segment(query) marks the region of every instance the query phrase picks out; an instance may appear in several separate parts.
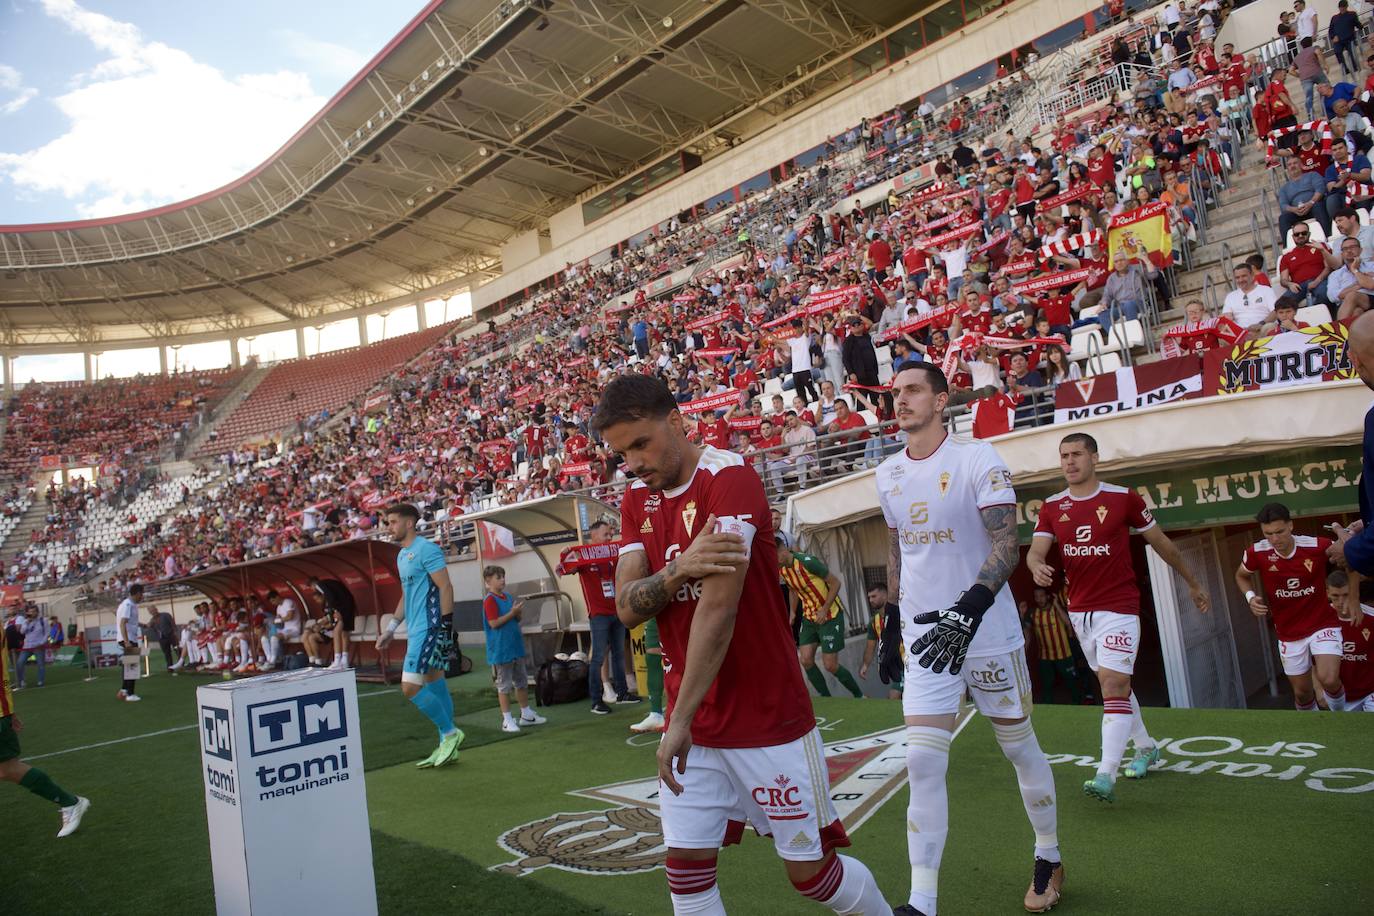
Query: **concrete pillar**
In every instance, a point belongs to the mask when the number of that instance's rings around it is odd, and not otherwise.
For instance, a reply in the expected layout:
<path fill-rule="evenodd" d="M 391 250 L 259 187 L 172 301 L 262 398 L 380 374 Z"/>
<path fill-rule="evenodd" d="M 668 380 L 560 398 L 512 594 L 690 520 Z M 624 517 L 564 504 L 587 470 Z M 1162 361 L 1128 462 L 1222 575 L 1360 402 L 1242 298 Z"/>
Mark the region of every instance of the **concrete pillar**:
<path fill-rule="evenodd" d="M 241 368 L 242 363 L 239 345 L 239 340 L 236 336 L 229 339 L 230 348 L 231 362 L 232 368 L 236 370 Z"/>
<path fill-rule="evenodd" d="M 424 302 L 417 302 L 415 306 L 417 313 L 417 326 L 418 330 L 424 330 L 428 327 L 427 322 L 426 310 Z"/>
<path fill-rule="evenodd" d="M 297 357 L 302 358 L 306 356 L 305 335 L 305 331 L 304 326 L 296 326 Z"/>
<path fill-rule="evenodd" d="M 169 366 L 166 346 L 159 346 L 160 373 L 165 377 L 169 375 Z"/>
<path fill-rule="evenodd" d="M 93 354 L 89 351 L 83 354 L 84 377 L 86 382 L 89 383 L 93 381 L 93 376 L 94 372 L 93 365 Z"/>
<path fill-rule="evenodd" d="M 367 324 L 365 315 L 360 315 L 357 317 L 359 344 L 361 346 L 367 346 L 369 342 Z"/>
<path fill-rule="evenodd" d="M 7 354 L 0 354 L 0 373 L 3 377 L 3 395 L 6 402 L 13 396 L 14 392 L 13 369 L 12 358 Z"/>

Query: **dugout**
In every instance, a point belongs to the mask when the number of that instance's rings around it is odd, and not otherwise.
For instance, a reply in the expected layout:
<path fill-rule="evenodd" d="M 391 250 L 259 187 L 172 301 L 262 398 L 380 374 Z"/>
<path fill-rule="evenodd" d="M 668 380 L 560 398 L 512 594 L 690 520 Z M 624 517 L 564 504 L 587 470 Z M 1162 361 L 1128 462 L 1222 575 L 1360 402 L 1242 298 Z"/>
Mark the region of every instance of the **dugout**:
<path fill-rule="evenodd" d="M 1202 581 L 1215 611 L 1203 616 L 1191 605 L 1186 587 L 1150 548 L 1133 538 L 1133 556 L 1142 596 L 1142 642 L 1135 687 L 1144 701 L 1175 706 L 1240 708 L 1275 704 L 1286 689 L 1271 628 L 1249 613 L 1231 578 L 1243 548 L 1259 537 L 1253 514 L 1267 501 L 1289 504 L 1298 534 L 1321 534 L 1320 526 L 1331 520 L 1350 520 L 1357 511 L 1362 419 L 1370 404 L 1369 392 L 1356 380 L 1203 398 L 1014 432 L 991 441 L 1014 475 L 1023 556 L 1045 498 L 1063 488 L 1058 462 L 1058 442 L 1070 432 L 1088 432 L 1100 443 L 1100 478 L 1136 489 Z M 863 607 L 865 585 L 886 575 L 888 536 L 870 469 L 789 497 L 784 525 L 806 548 L 826 558 L 843 581 L 843 598 L 849 607 Z M 1018 602 L 1029 598 L 1030 582 L 1021 566 L 1011 583 Z"/>
<path fill-rule="evenodd" d="M 472 524 L 477 530 L 472 542 L 475 556 L 449 563 L 455 586 L 455 629 L 462 643 L 481 645 L 485 640 L 480 616 L 484 591 L 480 570 L 488 564 L 500 565 L 507 570 L 507 592 L 526 600 L 522 629 L 533 668 L 555 652 L 590 651 L 590 629 L 585 598 L 577 575 L 560 576 L 557 572 L 561 552 L 570 545 L 584 544 L 588 527 L 602 517 L 618 521 L 616 509 L 590 496 L 558 494 L 518 504 L 473 512 L 451 519 L 447 524 L 461 526 Z"/>
<path fill-rule="evenodd" d="M 379 654 L 372 647 L 379 631 L 380 616 L 393 613 L 402 597 L 396 564 L 398 546 L 390 541 L 362 539 L 340 542 L 204 571 L 172 581 L 216 600 L 253 595 L 263 599 L 270 590 L 294 598 L 310 618 L 323 615 L 323 602 L 309 586 L 309 578 L 335 579 L 346 585 L 358 608 L 352 641 L 359 679 L 390 681 L 389 663 L 404 656 L 404 629 L 398 632 L 396 640 Z"/>

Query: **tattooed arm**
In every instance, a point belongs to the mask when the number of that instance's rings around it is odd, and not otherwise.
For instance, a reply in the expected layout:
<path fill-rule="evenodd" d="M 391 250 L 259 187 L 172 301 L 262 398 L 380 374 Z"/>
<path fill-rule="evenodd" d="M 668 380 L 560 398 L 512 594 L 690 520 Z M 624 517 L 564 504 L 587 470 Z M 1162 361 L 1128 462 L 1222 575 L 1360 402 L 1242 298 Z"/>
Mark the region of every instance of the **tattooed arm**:
<path fill-rule="evenodd" d="M 616 571 L 616 605 L 619 618 L 628 627 L 634 627 L 656 616 L 688 581 L 720 574 L 733 573 L 748 562 L 749 556 L 742 537 L 738 534 L 715 531 L 716 516 L 709 516 L 701 531 L 688 547 L 656 573 L 650 574 L 648 557 L 642 549 L 620 554 Z"/>
<path fill-rule="evenodd" d="M 991 549 L 976 578 L 976 583 L 984 586 L 995 595 L 1008 580 L 1018 563 L 1019 556 L 1015 505 L 992 505 L 979 511 L 991 543 Z"/>

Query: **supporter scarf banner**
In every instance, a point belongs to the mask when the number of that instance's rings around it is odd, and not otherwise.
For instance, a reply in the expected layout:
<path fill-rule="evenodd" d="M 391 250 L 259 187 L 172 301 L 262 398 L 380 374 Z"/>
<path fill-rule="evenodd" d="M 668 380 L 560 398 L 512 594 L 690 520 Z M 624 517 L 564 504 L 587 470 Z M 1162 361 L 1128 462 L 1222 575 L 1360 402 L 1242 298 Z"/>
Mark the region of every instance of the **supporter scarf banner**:
<path fill-rule="evenodd" d="M 562 466 L 559 472 L 560 478 L 567 478 L 577 476 L 586 476 L 590 474 L 591 470 L 591 463 L 587 461 L 571 462 Z"/>
<path fill-rule="evenodd" d="M 913 194 L 908 199 L 908 205 L 914 205 L 933 200 L 950 190 L 958 186 L 942 182 L 937 182 Z M 901 178 L 907 178 L 904 174 Z"/>
<path fill-rule="evenodd" d="M 1013 285 L 1013 291 L 1021 295 L 1031 295 L 1047 290 L 1073 285 L 1088 279 L 1092 273 L 1092 268 L 1080 268 L 1075 270 L 1040 276 Z"/>
<path fill-rule="evenodd" d="M 709 395 L 680 404 L 678 409 L 685 414 L 699 413 L 727 408 L 739 404 L 742 392 L 736 390 L 731 390 Z"/>
<path fill-rule="evenodd" d="M 514 448 L 513 443 L 508 440 L 497 439 L 484 441 L 477 446 L 477 450 L 487 461 L 493 461 L 500 457 L 508 456 Z"/>
<path fill-rule="evenodd" d="M 608 543 L 577 545 L 567 547 L 561 553 L 556 571 L 560 576 L 573 574 L 584 568 L 591 568 L 603 566 L 609 562 L 613 564 L 618 560 L 619 543 Z"/>
<path fill-rule="evenodd" d="M 1061 240 L 1048 243 L 1041 247 L 1038 254 L 1043 258 L 1047 258 L 1057 255 L 1066 255 L 1071 251 L 1075 251 L 1090 246 L 1099 246 L 1103 238 L 1100 230 L 1094 229 L 1069 236 Z"/>
<path fill-rule="evenodd" d="M 687 322 L 684 326 L 686 330 L 699 330 L 715 326 L 732 319 L 742 320 L 742 311 L 737 304 Z"/>
<path fill-rule="evenodd" d="M 1202 359 L 1194 354 L 1144 365 L 1120 368 L 1115 373 L 1099 375 L 1086 379 L 1058 384 L 1055 389 L 1055 423 L 1098 417 L 1199 396 L 1202 391 Z"/>
<path fill-rule="evenodd" d="M 517 406 L 521 406 L 533 400 L 536 396 L 536 389 L 534 385 L 524 385 L 514 390 L 511 394 L 512 399 Z"/>
<path fill-rule="evenodd" d="M 1172 265 L 1172 237 L 1165 202 L 1156 202 L 1111 218 L 1108 231 L 1108 268 L 1113 269 L 1116 257 L 1120 254 L 1132 255 L 1144 252 L 1156 268 L 1162 269 Z"/>
<path fill-rule="evenodd" d="M 982 223 L 974 222 L 970 224 L 948 232 L 915 241 L 914 245 L 928 251 L 952 242 L 967 238 L 982 230 Z"/>
<path fill-rule="evenodd" d="M 860 289 L 859 285 L 855 284 L 828 290 L 824 290 L 808 295 L 805 301 L 808 311 L 820 308 L 827 309 L 837 307 L 852 298 L 856 298 Z"/>
<path fill-rule="evenodd" d="M 364 413 L 372 413 L 384 410 L 390 397 L 388 393 L 382 392 L 368 397 L 363 404 Z"/>
<path fill-rule="evenodd" d="M 698 349 L 691 351 L 695 357 L 713 360 L 738 355 L 738 348 L 720 347 L 722 348 L 708 348 Z"/>
<path fill-rule="evenodd" d="M 733 417 L 728 420 L 727 424 L 731 429 L 744 431 L 752 433 L 758 431 L 764 418 L 755 416 L 749 416 L 747 417 Z"/>
<path fill-rule="evenodd" d="M 693 292 L 676 293 L 672 298 L 672 302 L 677 303 L 686 303 L 695 301 L 697 295 Z"/>
<path fill-rule="evenodd" d="M 819 265 L 822 270 L 826 270 L 838 263 L 851 253 L 847 248 L 841 248 L 824 256 Z"/>
<path fill-rule="evenodd" d="M 1036 257 L 1032 255 L 1026 255 L 1014 261 L 1008 261 L 1001 269 L 1001 273 L 1009 275 L 1018 275 L 1030 272 L 1038 263 Z"/>
<path fill-rule="evenodd" d="M 1194 323 L 1184 322 L 1170 328 L 1162 339 L 1160 352 L 1165 359 L 1191 352 L 1203 352 L 1217 345 L 1233 346 L 1245 336 L 1245 329 L 1224 315 Z"/>
<path fill-rule="evenodd" d="M 1100 189 L 1090 183 L 1085 183 L 1052 196 L 1038 200 L 1036 207 L 1036 213 L 1043 213 L 1074 201 L 1080 200 Z"/>
<path fill-rule="evenodd" d="M 975 249 L 975 253 L 984 253 L 1005 242 L 1009 239 L 1009 234 L 1005 229 L 995 234 L 982 244 Z"/>
<path fill-rule="evenodd" d="M 952 319 L 958 311 L 957 306 L 947 306 L 947 307 L 921 315 L 916 318 L 892 328 L 885 332 L 882 340 L 887 341 L 894 340 L 905 334 L 910 334 L 936 322 Z"/>
<path fill-rule="evenodd" d="M 1204 356 L 1205 392 L 1210 395 L 1228 395 L 1245 391 L 1287 387 L 1318 382 L 1353 378 L 1355 374 L 1349 358 L 1346 325 L 1337 322 L 1240 342 L 1233 347 L 1223 347 L 1209 351 Z"/>

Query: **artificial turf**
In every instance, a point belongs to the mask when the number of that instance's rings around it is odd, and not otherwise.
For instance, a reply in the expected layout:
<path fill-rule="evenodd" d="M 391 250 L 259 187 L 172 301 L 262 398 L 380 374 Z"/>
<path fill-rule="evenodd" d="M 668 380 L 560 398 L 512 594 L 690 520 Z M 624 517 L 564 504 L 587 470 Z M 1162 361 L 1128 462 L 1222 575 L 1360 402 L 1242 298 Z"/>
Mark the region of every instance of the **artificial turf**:
<path fill-rule="evenodd" d="M 1374 913 L 1374 871 L 1367 865 L 1374 823 L 1374 718 L 1358 714 L 1148 709 L 1147 723 L 1157 737 L 1185 741 L 1166 749 L 1162 766 L 1141 783 L 1119 782 L 1116 805 L 1093 803 L 1079 792 L 1098 747 L 1099 710 L 1055 705 L 1036 710 L 1036 729 L 1056 771 L 1067 882 L 1059 913 L 1159 914 L 1301 913 L 1313 916 Z M 661 914 L 670 912 L 662 870 L 612 875 L 570 871 L 497 845 L 504 833 L 562 812 L 577 816 L 614 806 L 570 792 L 653 774 L 653 744 L 627 741 L 626 727 L 647 711 L 641 705 L 596 718 L 581 704 L 548 708 L 549 724 L 513 736 L 502 733 L 485 667 L 449 682 L 467 742 L 456 766 L 418 772 L 412 765 L 432 748 L 433 731 L 396 689 L 362 683 L 359 702 L 379 907 L 383 913 L 558 914 Z M 16 694 L 25 754 L 65 787 L 90 797 L 94 806 L 77 835 L 57 841 L 55 808 L 13 786 L 0 789 L 7 828 L 5 914 L 197 914 L 214 912 L 194 700 L 199 678 L 157 675 L 141 682 L 142 704 L 117 703 L 114 671 L 85 684 L 82 669 L 51 669 L 46 688 Z M 1017 913 L 1029 877 L 1031 836 L 1012 774 L 986 723 L 975 717 L 953 743 L 950 770 L 951 828 L 941 876 L 940 901 L 943 914 Z M 823 913 L 793 892 L 767 841 L 751 835 L 720 855 L 720 885 L 730 913 Z M 903 901 L 908 886 L 902 787 L 854 833 L 851 853 L 869 864 L 890 901 Z M 816 700 L 827 744 L 891 728 L 901 723 L 895 701 Z M 585 851 L 627 834 L 607 832 L 553 853 Z M 491 869 L 523 860 L 522 877 Z M 142 735 L 134 740 L 79 750 L 86 745 Z M 603 849 L 586 861 L 608 861 Z"/>

